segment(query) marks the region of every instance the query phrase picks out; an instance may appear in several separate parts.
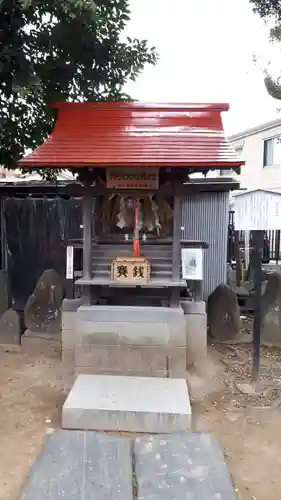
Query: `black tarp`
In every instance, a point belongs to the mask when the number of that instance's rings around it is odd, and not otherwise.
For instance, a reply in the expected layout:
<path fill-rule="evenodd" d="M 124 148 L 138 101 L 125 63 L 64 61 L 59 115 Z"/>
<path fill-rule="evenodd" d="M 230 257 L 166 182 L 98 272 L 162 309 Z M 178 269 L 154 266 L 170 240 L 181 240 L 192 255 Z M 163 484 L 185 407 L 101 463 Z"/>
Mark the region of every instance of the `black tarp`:
<path fill-rule="evenodd" d="M 69 240 L 78 240 L 82 238 L 81 219 L 81 201 L 76 199 L 64 199 L 60 198 L 48 199 L 36 199 L 28 198 L 22 199 L 8 198 L 3 201 L 4 219 L 4 247 L 7 258 L 7 267 L 10 290 L 13 307 L 17 309 L 23 309 L 25 304 L 35 287 L 37 282 L 44 270 L 49 269 L 55 269 L 60 275 L 65 276 L 66 258 L 66 247 Z"/>

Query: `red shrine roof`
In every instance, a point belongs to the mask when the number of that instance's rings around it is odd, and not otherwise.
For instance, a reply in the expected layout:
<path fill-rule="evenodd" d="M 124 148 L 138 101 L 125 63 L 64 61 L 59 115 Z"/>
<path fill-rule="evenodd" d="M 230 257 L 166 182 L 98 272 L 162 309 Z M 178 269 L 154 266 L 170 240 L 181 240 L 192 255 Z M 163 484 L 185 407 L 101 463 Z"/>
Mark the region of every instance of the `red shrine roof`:
<path fill-rule="evenodd" d="M 225 136 L 220 112 L 229 110 L 228 104 L 145 104 L 137 102 L 124 103 L 120 102 L 96 102 L 92 103 L 57 103 L 51 106 L 59 111 L 54 129 L 45 142 L 19 161 L 19 166 L 24 167 L 119 167 L 124 166 L 181 167 L 232 168 L 243 164 Z"/>

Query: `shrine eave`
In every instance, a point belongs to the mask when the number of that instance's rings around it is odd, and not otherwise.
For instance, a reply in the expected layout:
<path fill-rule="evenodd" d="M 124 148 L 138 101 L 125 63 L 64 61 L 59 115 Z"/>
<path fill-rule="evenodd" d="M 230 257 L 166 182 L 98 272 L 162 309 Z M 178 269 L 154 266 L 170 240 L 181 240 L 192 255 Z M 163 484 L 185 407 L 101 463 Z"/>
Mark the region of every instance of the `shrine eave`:
<path fill-rule="evenodd" d="M 224 133 L 221 113 L 228 110 L 228 104 L 171 104 L 101 102 L 97 103 L 61 103 L 52 105 L 58 112 L 56 123 L 52 132 L 42 145 L 18 162 L 19 167 L 61 168 L 106 167 L 191 167 L 195 169 L 218 169 L 237 168 L 245 163 L 239 158 Z"/>
<path fill-rule="evenodd" d="M 165 161 L 157 162 L 130 162 L 129 164 L 125 162 L 115 163 L 90 162 L 84 163 L 81 161 L 70 161 L 66 162 L 62 161 L 54 161 L 47 164 L 35 161 L 29 162 L 19 161 L 18 164 L 20 167 L 31 168 L 56 168 L 60 169 L 75 168 L 122 168 L 127 167 L 138 168 L 136 167 L 146 168 L 150 167 L 155 168 L 166 168 L 166 169 L 179 167 L 180 168 L 188 168 L 205 171 L 206 170 L 214 170 L 219 169 L 224 170 L 238 168 L 245 163 L 240 161 L 224 162 L 218 162 L 214 161 L 210 162 L 205 161 L 204 163 L 186 162 L 163 162 Z"/>

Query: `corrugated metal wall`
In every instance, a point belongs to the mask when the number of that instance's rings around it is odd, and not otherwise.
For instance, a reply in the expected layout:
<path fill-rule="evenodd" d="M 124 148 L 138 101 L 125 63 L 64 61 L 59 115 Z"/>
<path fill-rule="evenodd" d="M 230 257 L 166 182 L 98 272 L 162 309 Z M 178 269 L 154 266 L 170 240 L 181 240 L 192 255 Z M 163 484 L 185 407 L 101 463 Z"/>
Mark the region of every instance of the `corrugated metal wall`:
<path fill-rule="evenodd" d="M 204 271 L 203 294 L 205 300 L 214 289 L 222 282 L 226 282 L 227 270 L 227 242 L 228 226 L 229 196 L 229 192 L 210 192 L 206 193 L 202 192 L 197 194 L 188 196 L 184 198 L 182 208 L 182 225 L 184 229 L 182 238 L 186 239 L 206 241 L 209 245 L 209 249 L 204 250 Z"/>

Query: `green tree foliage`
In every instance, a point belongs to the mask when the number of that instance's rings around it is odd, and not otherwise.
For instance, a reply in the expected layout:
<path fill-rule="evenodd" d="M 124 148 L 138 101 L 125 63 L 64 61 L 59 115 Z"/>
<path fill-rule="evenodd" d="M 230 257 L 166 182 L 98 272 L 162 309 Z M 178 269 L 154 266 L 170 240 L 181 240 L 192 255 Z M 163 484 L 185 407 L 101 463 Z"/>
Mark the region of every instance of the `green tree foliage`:
<path fill-rule="evenodd" d="M 271 16 L 273 16 L 277 19 L 281 20 L 281 1 L 279 0 L 250 0 L 251 4 L 253 4 L 254 8 L 254 11 L 260 15 L 263 19 L 267 19 Z"/>
<path fill-rule="evenodd" d="M 157 58 L 155 48 L 150 48 L 145 40 L 127 38 L 123 40 L 122 33 L 130 17 L 129 0 L 0 0 L 0 164 L 11 169 L 17 160 L 29 149 L 33 149 L 41 143 L 53 127 L 54 117 L 48 106 L 50 101 L 67 101 L 128 100 L 128 96 L 121 91 L 127 80 L 134 80 L 143 69 L 146 63 L 155 65 Z"/>
<path fill-rule="evenodd" d="M 262 19 L 271 26 L 270 31 L 270 39 L 272 43 L 281 43 L 281 0 L 250 0 L 251 4 L 253 4 L 254 10 L 255 13 L 259 14 Z M 267 70 L 265 70 L 265 76 L 264 80 L 266 88 L 270 96 L 274 97 L 273 98 L 281 100 L 281 77 L 274 80 Z"/>

